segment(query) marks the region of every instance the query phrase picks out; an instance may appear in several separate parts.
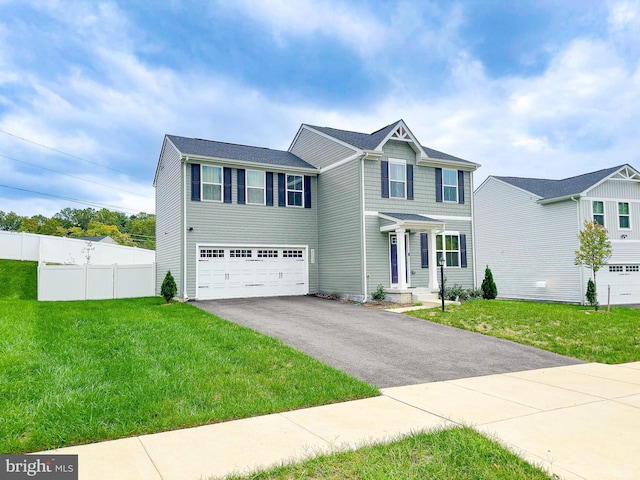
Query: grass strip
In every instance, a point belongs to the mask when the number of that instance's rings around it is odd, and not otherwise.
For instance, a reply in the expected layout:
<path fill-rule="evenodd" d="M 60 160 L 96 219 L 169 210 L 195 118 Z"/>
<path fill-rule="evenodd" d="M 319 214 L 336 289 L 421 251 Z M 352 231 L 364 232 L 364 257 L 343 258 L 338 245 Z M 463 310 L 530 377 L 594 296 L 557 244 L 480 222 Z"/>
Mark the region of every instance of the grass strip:
<path fill-rule="evenodd" d="M 442 430 L 426 433 L 417 433 L 387 444 L 379 444 L 337 454 L 319 456 L 301 463 L 286 465 L 244 476 L 229 476 L 227 480 L 314 479 L 340 480 L 349 479 L 385 480 L 389 479 L 488 480 L 549 480 L 551 477 L 541 470 L 533 466 L 495 442 L 490 440 L 467 427 Z"/>
<path fill-rule="evenodd" d="M 499 300 L 473 300 L 458 306 L 449 306 L 444 313 L 437 309 L 412 311 L 406 314 L 416 317 L 454 327 L 510 340 L 590 362 L 613 364 L 631 362 L 640 360 L 640 310 L 623 307 L 612 307 L 610 313 L 601 310 L 596 313 L 592 307 L 565 304 Z"/>

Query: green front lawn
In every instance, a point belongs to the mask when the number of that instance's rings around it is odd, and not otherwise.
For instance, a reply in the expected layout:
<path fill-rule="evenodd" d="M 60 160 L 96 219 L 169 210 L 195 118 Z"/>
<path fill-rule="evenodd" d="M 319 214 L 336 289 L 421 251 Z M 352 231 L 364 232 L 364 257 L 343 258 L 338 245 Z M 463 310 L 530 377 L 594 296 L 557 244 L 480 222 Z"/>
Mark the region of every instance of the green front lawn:
<path fill-rule="evenodd" d="M 385 480 L 389 479 L 488 480 L 550 480 L 549 476 L 508 451 L 495 442 L 491 441 L 469 428 L 455 428 L 427 433 L 414 434 L 393 443 L 365 447 L 354 451 L 322 456 L 307 461 L 303 463 L 284 466 L 242 477 L 234 476 L 226 478 L 238 480 L 248 478 L 254 480 L 287 479 L 376 479 Z"/>
<path fill-rule="evenodd" d="M 590 307 L 561 304 L 498 300 L 473 300 L 458 306 L 449 306 L 444 314 L 438 310 L 420 310 L 407 313 L 416 317 L 443 324 L 510 340 L 591 362 L 615 364 L 640 360 L 640 310 L 622 307 L 612 307 L 610 313 L 603 311 L 596 312 Z"/>
<path fill-rule="evenodd" d="M 21 453 L 211 423 L 378 395 L 377 389 L 323 364 L 275 340 L 216 317 L 187 304 L 165 305 L 162 298 L 70 302 L 39 302 L 32 300 L 0 299 L 0 453 Z"/>

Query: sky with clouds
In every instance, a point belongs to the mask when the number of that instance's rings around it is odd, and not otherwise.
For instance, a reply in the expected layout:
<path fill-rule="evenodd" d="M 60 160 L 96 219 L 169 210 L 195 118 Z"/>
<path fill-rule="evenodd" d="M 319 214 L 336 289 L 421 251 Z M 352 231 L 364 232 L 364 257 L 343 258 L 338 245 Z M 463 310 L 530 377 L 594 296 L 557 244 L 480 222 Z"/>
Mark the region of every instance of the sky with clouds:
<path fill-rule="evenodd" d="M 476 187 L 489 175 L 562 178 L 625 163 L 640 168 L 640 1 L 474 0 L 457 1 L 223 0 L 122 1 L 64 0 L 0 0 L 0 210 L 26 215 L 51 215 L 63 208 L 105 207 L 130 213 L 154 211 L 153 177 L 164 133 L 287 150 L 301 122 L 369 133 L 402 118 L 423 145 L 482 164 L 475 176 Z"/>

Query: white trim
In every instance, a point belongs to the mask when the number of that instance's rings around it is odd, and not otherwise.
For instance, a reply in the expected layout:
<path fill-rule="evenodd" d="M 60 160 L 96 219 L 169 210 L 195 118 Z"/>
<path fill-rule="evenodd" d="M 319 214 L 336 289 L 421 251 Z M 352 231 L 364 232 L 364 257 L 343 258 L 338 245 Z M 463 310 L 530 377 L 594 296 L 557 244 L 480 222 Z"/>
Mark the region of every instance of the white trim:
<path fill-rule="evenodd" d="M 490 179 L 502 183 L 502 184 L 527 194 L 538 199 L 537 202 L 543 205 L 543 197 L 523 188 L 517 186 L 498 178 L 494 176 L 489 176 L 478 188 L 478 189 L 474 194 L 476 193 L 486 185 Z M 568 196 L 567 199 L 578 197 L 580 195 L 574 195 L 572 196 Z"/>
<path fill-rule="evenodd" d="M 624 201 L 619 201 L 617 202 L 616 202 L 618 222 L 617 229 L 626 232 L 631 232 L 633 229 L 631 218 L 632 217 L 631 212 L 631 206 L 630 202 Z M 628 221 L 629 225 L 628 227 L 621 227 L 620 225 L 620 221 L 621 215 L 624 216 L 628 217 Z M 619 210 L 620 206 L 621 203 L 626 203 L 628 207 L 628 212 L 630 213 L 624 214 L 620 214 Z"/>
<path fill-rule="evenodd" d="M 266 171 L 259 170 L 245 169 L 245 205 L 251 205 L 266 206 Z M 249 186 L 248 181 L 249 176 L 249 172 L 261 173 L 263 178 L 263 187 Z M 263 193 L 263 199 L 262 203 L 253 202 L 249 202 L 249 188 L 256 189 L 262 189 Z"/>
<path fill-rule="evenodd" d="M 445 203 L 451 203 L 449 204 L 459 203 L 459 192 L 458 173 L 458 169 L 444 168 L 442 170 L 442 202 Z M 453 188 L 453 185 L 449 184 L 445 184 L 445 171 L 455 171 L 455 187 L 456 191 L 455 200 L 445 200 L 445 188 Z"/>
<path fill-rule="evenodd" d="M 343 165 L 351 161 L 363 156 L 364 155 L 361 151 L 351 156 L 339 161 L 325 167 L 323 167 L 319 169 L 319 173 L 324 173 L 338 167 Z"/>
<path fill-rule="evenodd" d="M 166 134 L 165 137 L 161 151 L 156 168 L 153 182 L 153 186 L 156 187 L 159 173 L 161 171 L 161 160 L 164 158 L 165 148 L 168 144 L 173 147 L 175 151 L 180 159 L 181 162 L 182 158 L 182 154 L 176 146 L 170 140 Z M 164 163 L 162 165 L 164 168 Z"/>
<path fill-rule="evenodd" d="M 591 220 L 596 222 L 595 217 L 596 215 L 601 216 L 602 216 L 603 221 L 602 226 L 606 228 L 607 228 L 608 222 L 606 216 L 606 212 L 605 203 L 604 201 L 596 200 L 591 200 L 591 207 L 590 212 Z M 594 209 L 594 205 L 596 202 L 602 204 L 602 213 L 595 213 Z"/>
<path fill-rule="evenodd" d="M 389 200 L 407 200 L 407 188 L 408 186 L 406 166 L 407 164 L 406 160 L 394 158 L 388 158 L 389 171 L 388 174 L 388 178 Z M 404 168 L 404 181 L 392 180 L 391 175 L 391 164 L 402 165 Z M 403 191 L 403 196 L 400 197 L 396 196 L 392 196 L 392 189 L 391 187 L 392 181 L 396 183 L 403 183 L 404 186 Z"/>
<path fill-rule="evenodd" d="M 429 215 L 431 214 L 415 214 L 422 216 L 426 218 L 432 218 L 435 220 L 463 221 L 473 221 L 473 218 L 469 216 L 445 216 L 437 214 Z M 365 216 L 379 216 L 382 214 L 377 211 L 365 211 Z"/>
<path fill-rule="evenodd" d="M 360 162 L 361 197 L 361 215 L 362 229 L 361 233 L 362 239 L 362 251 L 363 273 L 363 287 L 364 297 L 363 301 L 367 303 L 368 297 L 368 289 L 367 266 L 367 256 L 366 229 L 365 190 L 364 165 L 365 159 L 363 155 Z"/>
<path fill-rule="evenodd" d="M 299 208 L 304 208 L 304 199 L 305 195 L 304 186 L 304 176 L 296 174 L 285 174 L 285 203 L 286 207 Z M 290 190 L 288 185 L 288 176 L 301 177 L 302 185 L 302 190 Z M 289 204 L 289 197 L 288 195 L 289 191 L 296 193 L 301 193 L 301 205 L 293 205 Z"/>
<path fill-rule="evenodd" d="M 224 167 L 217 165 L 206 165 L 200 164 L 200 200 L 204 202 L 223 203 L 224 199 Z M 211 168 L 216 168 L 220 169 L 221 184 L 210 182 L 205 182 L 209 185 L 220 185 L 220 200 L 204 200 L 204 190 L 203 169 L 204 167 Z"/>
<path fill-rule="evenodd" d="M 462 269 L 461 262 L 460 234 L 460 231 L 448 231 L 446 230 L 436 234 L 436 236 L 442 236 L 443 238 L 443 250 L 441 250 L 445 259 L 445 263 L 444 267 L 445 269 L 449 268 Z M 458 236 L 458 266 L 451 266 L 447 265 L 446 258 L 446 252 L 447 254 L 446 245 L 446 240 L 444 237 L 448 235 L 449 236 Z M 437 239 L 435 239 L 434 245 L 436 248 L 436 263 L 437 261 L 437 252 L 438 254 L 437 245 Z M 448 252 L 455 252 L 452 250 Z M 468 260 L 467 262 L 467 268 L 468 266 Z"/>
<path fill-rule="evenodd" d="M 608 180 L 613 179 L 614 176 L 619 174 L 623 170 L 632 170 L 635 174 L 640 176 L 640 172 L 637 171 L 633 168 L 627 164 L 625 164 L 615 171 L 595 184 L 590 186 L 581 193 L 585 195 L 590 191 L 596 188 Z M 630 179 L 619 178 L 619 180 L 625 180 L 634 181 L 633 179 L 629 178 Z M 591 172 L 594 173 L 596 172 Z"/>
<path fill-rule="evenodd" d="M 471 224 L 471 229 L 472 241 L 471 241 L 473 261 L 471 266 L 472 270 L 473 280 L 473 285 L 476 290 L 478 288 L 476 274 L 477 270 L 476 265 L 476 247 L 475 224 L 474 220 L 475 214 L 475 200 L 474 189 L 473 174 L 471 171 L 469 175 L 470 181 L 470 197 L 471 216 L 470 220 Z M 469 256 L 467 251 L 467 265 L 469 266 L 468 258 Z"/>
<path fill-rule="evenodd" d="M 476 163 L 465 160 L 464 161 L 439 159 L 438 158 L 428 157 L 419 159 L 417 164 L 420 166 L 426 166 L 446 168 L 450 168 L 455 167 L 455 169 L 460 170 L 472 172 L 478 169 L 481 165 Z"/>
<path fill-rule="evenodd" d="M 224 164 L 225 166 L 238 167 L 245 169 L 270 171 L 279 173 L 288 172 L 303 172 L 307 175 L 311 175 L 318 174 L 320 170 L 317 168 L 310 168 L 271 164 L 238 160 L 228 159 L 220 157 L 210 157 L 199 155 L 189 155 L 184 157 L 191 161 L 187 163 L 200 163 L 205 161 L 215 165 Z"/>
<path fill-rule="evenodd" d="M 187 174 L 187 165 L 188 157 L 186 157 L 182 163 L 183 189 L 182 201 L 183 203 L 183 226 L 180 238 L 182 239 L 183 268 L 182 269 L 183 297 L 185 301 L 188 299 L 187 288 L 187 269 L 188 265 L 187 246 L 187 200 L 187 182 L 186 178 Z"/>
<path fill-rule="evenodd" d="M 417 159 L 425 159 L 429 158 L 422 146 L 417 140 L 411 131 L 407 126 L 403 120 L 401 120 L 395 124 L 394 127 L 376 147 L 374 150 L 382 150 L 383 146 L 390 140 L 394 140 L 403 141 L 413 144 Z M 393 138 L 393 136 L 401 126 L 405 131 L 405 135 L 409 137 L 409 139 L 403 139 Z"/>

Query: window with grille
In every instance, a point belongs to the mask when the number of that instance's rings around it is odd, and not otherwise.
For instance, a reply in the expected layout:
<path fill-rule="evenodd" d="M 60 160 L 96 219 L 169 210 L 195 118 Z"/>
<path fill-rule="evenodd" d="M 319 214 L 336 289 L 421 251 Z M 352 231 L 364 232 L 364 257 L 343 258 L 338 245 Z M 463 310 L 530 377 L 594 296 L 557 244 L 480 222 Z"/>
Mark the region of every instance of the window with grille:
<path fill-rule="evenodd" d="M 640 266 L 638 265 L 627 265 L 626 268 L 626 272 L 639 272 L 640 270 Z"/>
<path fill-rule="evenodd" d="M 283 250 L 283 255 L 282 253 L 283 258 L 303 258 L 303 251 L 301 250 Z"/>
<path fill-rule="evenodd" d="M 616 273 L 623 272 L 623 266 L 619 265 L 609 265 L 609 272 Z"/>
<path fill-rule="evenodd" d="M 200 252 L 200 257 L 203 258 L 224 258 L 224 250 L 220 249 L 212 249 L 206 248 L 208 249 L 201 249 Z"/>
<path fill-rule="evenodd" d="M 230 250 L 230 257 L 233 258 L 251 258 L 252 256 L 252 251 L 249 249 L 234 249 Z"/>
<path fill-rule="evenodd" d="M 258 250 L 257 255 L 258 258 L 278 258 L 278 251 L 276 250 Z"/>

